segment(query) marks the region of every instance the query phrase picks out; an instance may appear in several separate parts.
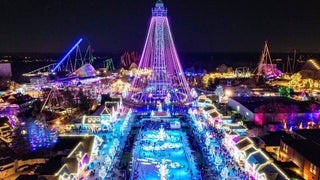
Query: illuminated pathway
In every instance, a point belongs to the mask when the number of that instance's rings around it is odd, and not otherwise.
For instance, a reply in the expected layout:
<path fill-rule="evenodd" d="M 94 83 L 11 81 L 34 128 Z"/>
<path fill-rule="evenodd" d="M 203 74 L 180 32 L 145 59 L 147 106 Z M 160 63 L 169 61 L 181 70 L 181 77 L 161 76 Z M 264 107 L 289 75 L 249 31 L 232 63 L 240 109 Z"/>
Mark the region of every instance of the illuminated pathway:
<path fill-rule="evenodd" d="M 112 175 L 112 171 L 117 171 L 117 168 L 114 166 L 119 160 L 125 144 L 126 138 L 129 134 L 131 127 L 133 117 L 131 113 L 131 109 L 127 109 L 124 114 L 111 123 L 112 130 L 105 132 L 106 131 L 95 130 L 93 131 L 88 129 L 75 132 L 68 132 L 69 135 L 85 135 L 89 134 L 98 136 L 99 141 L 98 142 L 97 148 L 93 150 L 92 155 L 93 157 L 84 172 L 78 173 L 78 177 L 81 178 L 81 177 L 89 180 L 102 179 L 109 179 Z"/>
<path fill-rule="evenodd" d="M 189 113 L 191 121 L 190 125 L 192 126 L 194 135 L 199 143 L 202 147 L 201 149 L 203 154 L 206 158 L 207 163 L 211 165 L 213 171 L 220 175 L 221 179 L 226 179 L 230 178 L 235 179 L 249 179 L 248 174 L 244 170 L 244 169 L 239 167 L 239 165 L 235 162 L 233 158 L 227 150 L 222 143 L 224 136 L 221 130 L 214 128 L 205 121 L 201 121 L 202 116 L 196 115 L 192 109 L 189 109 L 188 113 Z"/>
<path fill-rule="evenodd" d="M 133 151 L 134 161 L 131 179 L 167 179 L 200 179 L 200 174 L 195 166 L 197 166 L 194 160 L 188 141 L 186 133 L 181 130 L 183 129 L 170 129 L 168 125 L 164 129 L 162 122 L 159 128 L 160 121 L 159 123 L 155 123 L 153 128 L 141 128 L 141 129 L 136 142 Z"/>

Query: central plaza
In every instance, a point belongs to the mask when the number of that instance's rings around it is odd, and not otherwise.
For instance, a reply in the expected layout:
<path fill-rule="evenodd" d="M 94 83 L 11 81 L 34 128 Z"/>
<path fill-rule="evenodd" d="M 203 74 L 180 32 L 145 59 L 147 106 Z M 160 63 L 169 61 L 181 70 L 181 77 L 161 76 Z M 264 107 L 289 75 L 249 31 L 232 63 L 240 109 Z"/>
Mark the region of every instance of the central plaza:
<path fill-rule="evenodd" d="M 134 156 L 133 173 L 133 179 L 159 179 L 159 177 L 163 178 L 188 179 L 198 179 L 200 175 L 190 146 L 188 140 L 186 133 L 181 129 L 171 129 L 169 123 L 163 123 L 160 121 L 150 119 L 150 121 L 145 121 L 142 126 L 136 142 L 134 144 L 133 152 Z M 166 120 L 170 121 L 170 117 Z"/>

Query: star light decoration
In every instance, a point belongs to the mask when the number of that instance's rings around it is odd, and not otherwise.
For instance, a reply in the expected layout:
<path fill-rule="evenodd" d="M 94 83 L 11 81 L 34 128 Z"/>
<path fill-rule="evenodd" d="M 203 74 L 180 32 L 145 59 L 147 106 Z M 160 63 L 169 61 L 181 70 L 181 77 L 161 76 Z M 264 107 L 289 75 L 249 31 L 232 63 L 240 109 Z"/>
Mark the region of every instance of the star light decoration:
<path fill-rule="evenodd" d="M 159 169 L 159 173 L 158 175 L 160 176 L 160 180 L 166 180 L 168 179 L 169 171 L 168 167 L 167 166 L 166 159 L 162 159 L 161 161 L 162 162 L 158 164 L 157 167 Z"/>

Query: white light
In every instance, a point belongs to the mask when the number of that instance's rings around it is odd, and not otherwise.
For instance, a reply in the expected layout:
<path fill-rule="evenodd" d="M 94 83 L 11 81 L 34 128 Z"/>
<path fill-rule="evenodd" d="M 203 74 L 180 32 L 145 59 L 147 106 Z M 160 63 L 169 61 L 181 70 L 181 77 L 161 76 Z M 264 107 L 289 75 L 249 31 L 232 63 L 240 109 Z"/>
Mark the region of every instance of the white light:
<path fill-rule="evenodd" d="M 168 136 L 165 131 L 162 125 L 161 126 L 159 130 L 158 138 L 160 141 L 164 141 Z"/>
<path fill-rule="evenodd" d="M 166 160 L 164 159 L 162 159 L 161 163 L 158 165 L 159 171 L 160 180 L 167 180 L 168 178 L 169 171 L 167 167 Z"/>

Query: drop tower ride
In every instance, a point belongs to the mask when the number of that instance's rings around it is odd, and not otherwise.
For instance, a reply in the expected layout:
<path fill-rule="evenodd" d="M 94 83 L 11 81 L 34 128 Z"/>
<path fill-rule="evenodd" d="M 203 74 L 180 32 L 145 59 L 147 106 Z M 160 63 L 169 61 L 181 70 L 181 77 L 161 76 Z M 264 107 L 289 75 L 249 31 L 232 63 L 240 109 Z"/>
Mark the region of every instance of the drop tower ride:
<path fill-rule="evenodd" d="M 184 103 L 190 100 L 190 88 L 185 76 L 175 47 L 170 28 L 167 16 L 167 10 L 161 0 L 157 0 L 154 8 L 152 8 L 152 16 L 149 27 L 147 36 L 141 58 L 139 63 L 137 72 L 132 82 L 130 95 L 127 97 L 136 103 L 153 103 L 158 101 L 162 102 L 164 101 L 174 103 Z"/>

